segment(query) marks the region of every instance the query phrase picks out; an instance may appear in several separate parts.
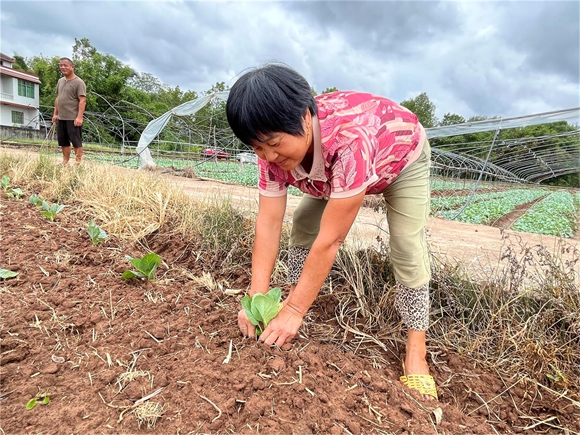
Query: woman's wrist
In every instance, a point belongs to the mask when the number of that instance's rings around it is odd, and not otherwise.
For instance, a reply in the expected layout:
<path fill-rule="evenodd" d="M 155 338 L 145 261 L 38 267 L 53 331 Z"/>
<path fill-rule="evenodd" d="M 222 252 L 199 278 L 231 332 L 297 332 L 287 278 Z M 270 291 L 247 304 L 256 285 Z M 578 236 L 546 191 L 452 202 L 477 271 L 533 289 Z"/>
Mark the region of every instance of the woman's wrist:
<path fill-rule="evenodd" d="M 302 307 L 299 305 L 294 304 L 294 303 L 289 300 L 285 303 L 284 302 L 284 307 L 294 314 L 299 316 L 303 318 L 306 314 L 309 308 L 310 307 Z"/>

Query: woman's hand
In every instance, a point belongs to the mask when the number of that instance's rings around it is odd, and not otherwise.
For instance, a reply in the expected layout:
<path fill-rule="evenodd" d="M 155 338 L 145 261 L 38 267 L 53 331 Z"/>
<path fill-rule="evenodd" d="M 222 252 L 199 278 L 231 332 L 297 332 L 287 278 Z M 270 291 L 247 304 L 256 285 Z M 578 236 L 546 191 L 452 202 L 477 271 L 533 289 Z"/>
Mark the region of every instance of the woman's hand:
<path fill-rule="evenodd" d="M 267 326 L 260 336 L 260 341 L 267 345 L 275 344 L 280 347 L 285 343 L 290 342 L 296 335 L 302 323 L 303 315 L 297 310 L 291 306 L 284 304 L 284 306 L 278 314 Z"/>
<path fill-rule="evenodd" d="M 255 338 L 255 327 L 249 320 L 243 308 L 238 312 L 238 325 L 242 334 L 247 337 Z"/>

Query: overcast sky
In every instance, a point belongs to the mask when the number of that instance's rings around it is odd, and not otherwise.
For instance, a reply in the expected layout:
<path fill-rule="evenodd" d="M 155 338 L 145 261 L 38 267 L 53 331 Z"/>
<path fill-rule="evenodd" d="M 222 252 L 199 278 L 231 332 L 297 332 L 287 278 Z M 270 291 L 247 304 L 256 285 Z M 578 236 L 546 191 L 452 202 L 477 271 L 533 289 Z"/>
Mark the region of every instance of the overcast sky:
<path fill-rule="evenodd" d="M 371 92 L 400 102 L 425 92 L 436 106 L 439 119 L 448 111 L 468 118 L 473 115 L 519 116 L 580 106 L 580 14 L 578 1 L 337 1 L 261 1 L 253 2 L 187 1 L 56 1 L 1 0 L 1 51 L 8 56 L 71 56 L 74 39 L 86 37 L 101 52 L 111 54 L 137 71 L 151 73 L 162 82 L 185 90 L 204 91 L 217 82 L 234 83 L 235 77 L 246 69 L 273 60 L 284 62 L 301 72 L 318 92 L 330 87 Z"/>

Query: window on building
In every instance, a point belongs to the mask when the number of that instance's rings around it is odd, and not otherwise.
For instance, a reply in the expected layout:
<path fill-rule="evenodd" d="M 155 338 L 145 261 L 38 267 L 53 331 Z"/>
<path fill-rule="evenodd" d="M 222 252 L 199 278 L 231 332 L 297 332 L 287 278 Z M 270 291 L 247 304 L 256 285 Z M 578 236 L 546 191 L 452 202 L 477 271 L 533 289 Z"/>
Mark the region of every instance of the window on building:
<path fill-rule="evenodd" d="M 34 83 L 30 82 L 20 79 L 18 79 L 18 95 L 21 96 L 32 98 L 34 98 Z"/>
<path fill-rule="evenodd" d="M 11 113 L 12 119 L 12 123 L 15 124 L 24 124 L 24 112 L 16 111 L 12 111 Z"/>

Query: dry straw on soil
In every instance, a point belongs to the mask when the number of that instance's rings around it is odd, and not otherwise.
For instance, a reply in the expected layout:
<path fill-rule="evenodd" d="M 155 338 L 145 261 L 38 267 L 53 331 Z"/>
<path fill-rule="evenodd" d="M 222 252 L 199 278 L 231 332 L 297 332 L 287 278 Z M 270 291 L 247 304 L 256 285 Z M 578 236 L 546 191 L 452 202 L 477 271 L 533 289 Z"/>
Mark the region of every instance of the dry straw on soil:
<path fill-rule="evenodd" d="M 579 278 L 580 254 L 578 249 L 562 240 L 559 252 L 566 253 L 566 260 L 540 246 L 520 247 L 517 240 L 507 240 L 502 260 L 507 266 L 485 280 L 474 281 L 458 266 L 448 266 L 432 255 L 432 325 L 430 329 L 431 359 L 436 364 L 438 351 L 447 350 L 468 356 L 479 365 L 495 371 L 506 385 L 505 394 L 517 383 L 526 382 L 536 385 L 539 390 L 569 399 L 574 405 L 579 406 L 580 378 L 580 291 L 576 284 Z M 158 175 L 106 166 L 88 164 L 77 168 L 67 168 L 55 164 L 53 159 L 42 155 L 37 159 L 22 159 L 4 156 L 0 161 L 0 174 L 8 174 L 14 184 L 35 192 L 48 200 L 74 206 L 75 212 L 94 221 L 112 236 L 141 242 L 145 246 L 153 238 L 196 240 L 195 246 L 211 254 L 213 268 L 226 270 L 232 264 L 250 264 L 254 220 L 226 201 L 200 204 Z M 379 349 L 385 349 L 384 342 L 404 343 L 400 321 L 393 308 L 393 280 L 387 245 L 376 250 L 341 250 L 321 295 L 335 301 L 336 327 L 319 324 L 310 316 L 302 329 L 310 337 L 322 337 L 351 350 L 366 349 L 368 356 L 379 364 L 382 358 Z M 164 410 L 151 402 L 143 412 L 134 409 L 135 416 L 145 427 L 152 427 Z M 280 280 L 284 275 L 286 250 L 282 248 L 275 274 Z M 526 250 L 525 256 L 515 255 L 515 250 Z"/>

